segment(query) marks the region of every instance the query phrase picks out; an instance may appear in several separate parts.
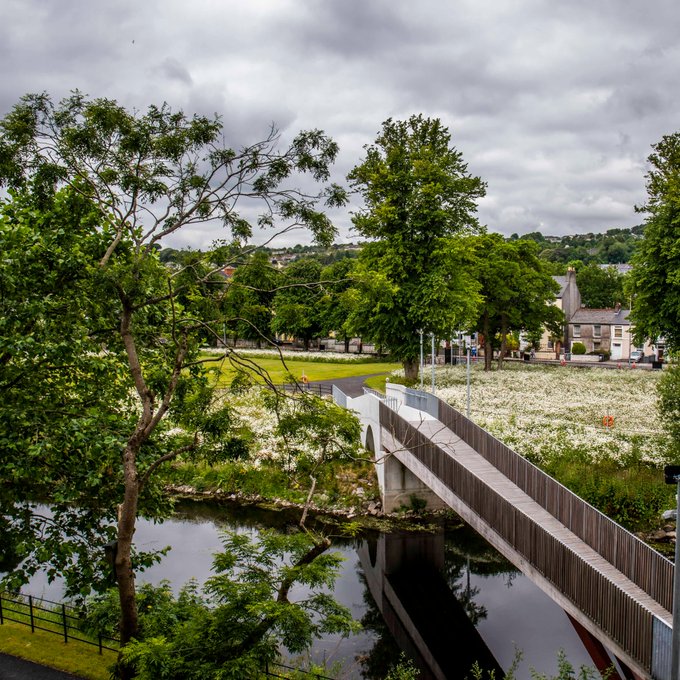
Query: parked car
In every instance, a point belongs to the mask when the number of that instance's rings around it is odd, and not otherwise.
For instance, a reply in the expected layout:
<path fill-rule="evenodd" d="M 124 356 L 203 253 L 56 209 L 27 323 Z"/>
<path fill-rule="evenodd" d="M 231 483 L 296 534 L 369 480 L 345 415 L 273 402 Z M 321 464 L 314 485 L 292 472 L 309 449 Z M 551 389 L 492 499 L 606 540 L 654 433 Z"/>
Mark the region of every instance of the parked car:
<path fill-rule="evenodd" d="M 634 363 L 641 363 L 644 359 L 644 351 L 642 350 L 636 349 L 631 352 L 630 357 L 630 361 Z"/>

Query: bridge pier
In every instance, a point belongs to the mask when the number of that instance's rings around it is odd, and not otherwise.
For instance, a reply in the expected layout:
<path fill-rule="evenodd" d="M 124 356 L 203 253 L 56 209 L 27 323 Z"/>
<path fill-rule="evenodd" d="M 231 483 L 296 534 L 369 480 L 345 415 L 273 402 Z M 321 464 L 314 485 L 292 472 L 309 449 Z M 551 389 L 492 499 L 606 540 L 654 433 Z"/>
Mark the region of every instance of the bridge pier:
<path fill-rule="evenodd" d="M 416 507 L 429 510 L 444 509 L 448 507 L 427 484 L 422 481 L 397 459 L 392 452 L 386 450 L 383 443 L 385 439 L 383 430 L 379 421 L 379 401 L 369 395 L 347 400 L 346 407 L 356 411 L 360 414 L 362 426 L 361 442 L 369 452 L 373 453 L 376 464 L 376 470 L 381 496 L 382 508 L 384 512 L 394 512 L 403 507 L 409 508 Z"/>
<path fill-rule="evenodd" d="M 385 458 L 384 463 L 383 480 L 380 486 L 382 499 L 382 504 L 384 512 L 392 512 L 404 507 L 416 509 L 442 509 L 448 507 L 434 492 L 394 456 L 384 452 Z"/>

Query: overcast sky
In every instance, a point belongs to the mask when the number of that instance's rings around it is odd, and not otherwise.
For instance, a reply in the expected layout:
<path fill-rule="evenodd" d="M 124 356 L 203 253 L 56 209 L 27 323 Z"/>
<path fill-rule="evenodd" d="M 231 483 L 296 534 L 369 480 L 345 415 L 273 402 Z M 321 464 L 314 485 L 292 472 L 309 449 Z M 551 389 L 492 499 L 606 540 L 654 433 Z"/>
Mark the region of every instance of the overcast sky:
<path fill-rule="evenodd" d="M 680 3 L 676 0 L 448 0 L 109 0 L 2 0 L 0 7 L 0 114 L 4 115 L 26 92 L 48 91 L 56 99 L 77 88 L 94 97 L 109 97 L 137 109 L 165 101 L 190 113 L 221 114 L 234 147 L 261 139 L 274 122 L 286 136 L 309 127 L 322 128 L 341 145 L 333 179 L 340 182 L 362 156 L 362 147 L 374 140 L 385 118 L 404 119 L 415 113 L 441 118 L 472 172 L 488 182 L 487 196 L 479 203 L 479 218 L 490 230 L 505 233 L 567 234 L 634 226 L 643 220 L 633 209 L 645 200 L 644 177 L 650 146 L 680 127 Z M 343 241 L 357 240 L 350 232 L 349 208 L 334 216 Z M 185 243 L 208 246 L 211 238 L 201 231 L 183 237 Z"/>

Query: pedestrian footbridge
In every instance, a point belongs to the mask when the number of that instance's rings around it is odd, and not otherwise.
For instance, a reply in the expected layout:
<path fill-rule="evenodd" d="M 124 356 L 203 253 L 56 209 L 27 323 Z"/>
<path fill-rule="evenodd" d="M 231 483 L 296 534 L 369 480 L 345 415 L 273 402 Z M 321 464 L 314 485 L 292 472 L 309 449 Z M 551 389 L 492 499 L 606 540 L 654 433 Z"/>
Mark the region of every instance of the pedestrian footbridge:
<path fill-rule="evenodd" d="M 388 383 L 387 396 L 371 392 L 351 399 L 334 387 L 335 402 L 360 414 L 363 442 L 374 453 L 385 511 L 413 504 L 415 497 L 433 507 L 450 507 L 564 609 L 596 643 L 601 642 L 614 655 L 624 676 L 671 680 L 671 661 L 673 570 L 672 563 L 435 396 Z"/>

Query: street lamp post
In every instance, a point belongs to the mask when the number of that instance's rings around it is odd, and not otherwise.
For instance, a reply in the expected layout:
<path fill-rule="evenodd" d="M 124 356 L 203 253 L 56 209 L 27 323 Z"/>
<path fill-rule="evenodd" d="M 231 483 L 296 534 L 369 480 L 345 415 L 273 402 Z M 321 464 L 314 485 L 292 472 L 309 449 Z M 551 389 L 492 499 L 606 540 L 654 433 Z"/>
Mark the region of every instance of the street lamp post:
<path fill-rule="evenodd" d="M 420 342 L 420 389 L 422 392 L 424 385 L 424 378 L 423 374 L 424 370 L 424 364 L 423 341 L 423 330 L 419 328 Z"/>
<path fill-rule="evenodd" d="M 676 534 L 673 591 L 672 649 L 672 665 L 671 676 L 672 680 L 678 680 L 680 677 L 680 542 Z M 664 469 L 665 481 L 668 484 L 676 484 L 676 503 L 677 507 L 676 516 L 676 533 L 680 514 L 680 466 L 666 466 Z"/>
<path fill-rule="evenodd" d="M 470 357 L 471 351 L 469 347 L 467 349 L 467 418 L 470 419 Z"/>
<path fill-rule="evenodd" d="M 434 333 L 431 333 L 431 355 L 432 359 L 431 374 L 431 381 L 432 393 L 434 396 L 435 390 L 435 338 Z"/>

